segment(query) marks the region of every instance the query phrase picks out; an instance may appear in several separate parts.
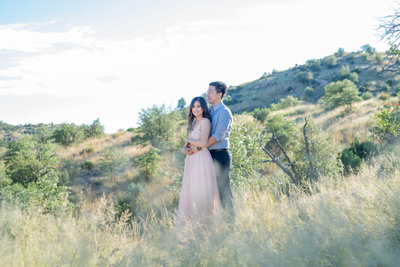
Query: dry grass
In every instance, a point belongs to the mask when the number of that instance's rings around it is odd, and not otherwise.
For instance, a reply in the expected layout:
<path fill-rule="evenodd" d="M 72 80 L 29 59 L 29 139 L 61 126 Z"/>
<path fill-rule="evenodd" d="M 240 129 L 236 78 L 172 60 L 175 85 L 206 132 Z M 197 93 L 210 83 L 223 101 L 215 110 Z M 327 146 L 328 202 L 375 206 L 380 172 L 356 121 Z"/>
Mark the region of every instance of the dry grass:
<path fill-rule="evenodd" d="M 174 210 L 163 209 L 163 204 L 157 194 L 161 190 L 167 190 L 167 180 L 162 180 L 150 187 L 144 198 L 155 206 L 161 207 L 157 213 L 149 212 L 146 217 L 139 218 L 129 224 L 124 218 L 115 222 L 111 199 L 103 197 L 92 203 L 83 202 L 75 217 L 68 213 L 60 213 L 56 215 L 39 213 L 35 210 L 25 211 L 3 204 L 0 213 L 0 266 L 7 266 L 199 266 L 396 266 L 400 249 L 400 197 L 400 162 L 398 149 L 392 153 L 382 155 L 369 165 L 364 166 L 360 174 L 351 176 L 339 181 L 323 180 L 313 189 L 314 193 L 309 195 L 293 190 L 290 198 L 282 195 L 274 196 L 271 189 L 259 190 L 242 189 L 235 194 L 237 217 L 235 225 L 223 224 L 215 231 L 205 232 L 199 236 L 189 232 L 180 243 L 173 237 Z"/>

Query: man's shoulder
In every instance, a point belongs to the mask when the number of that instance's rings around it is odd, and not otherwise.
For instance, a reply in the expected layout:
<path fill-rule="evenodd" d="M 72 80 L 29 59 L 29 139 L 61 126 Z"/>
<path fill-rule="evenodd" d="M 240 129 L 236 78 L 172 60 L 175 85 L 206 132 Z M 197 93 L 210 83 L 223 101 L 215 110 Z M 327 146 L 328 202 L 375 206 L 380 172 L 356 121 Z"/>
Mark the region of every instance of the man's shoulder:
<path fill-rule="evenodd" d="M 229 116 L 232 117 L 232 113 L 230 109 L 223 103 L 221 110 L 221 113 L 224 113 Z"/>

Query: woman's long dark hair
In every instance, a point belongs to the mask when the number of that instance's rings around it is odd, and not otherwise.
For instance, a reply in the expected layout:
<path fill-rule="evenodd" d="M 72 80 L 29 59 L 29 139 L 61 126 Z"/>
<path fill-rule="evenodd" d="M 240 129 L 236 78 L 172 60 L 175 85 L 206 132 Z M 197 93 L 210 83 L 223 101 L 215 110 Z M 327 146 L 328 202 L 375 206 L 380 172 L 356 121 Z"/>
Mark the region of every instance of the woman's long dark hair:
<path fill-rule="evenodd" d="M 205 100 L 203 97 L 196 97 L 192 99 L 192 100 L 189 107 L 189 112 L 187 117 L 188 123 L 188 127 L 187 129 L 188 133 L 193 130 L 193 122 L 195 118 L 195 117 L 192 112 L 192 108 L 193 108 L 195 102 L 198 101 L 200 104 L 203 111 L 203 116 L 204 118 L 208 118 L 210 121 L 211 123 L 211 115 L 209 109 Z"/>

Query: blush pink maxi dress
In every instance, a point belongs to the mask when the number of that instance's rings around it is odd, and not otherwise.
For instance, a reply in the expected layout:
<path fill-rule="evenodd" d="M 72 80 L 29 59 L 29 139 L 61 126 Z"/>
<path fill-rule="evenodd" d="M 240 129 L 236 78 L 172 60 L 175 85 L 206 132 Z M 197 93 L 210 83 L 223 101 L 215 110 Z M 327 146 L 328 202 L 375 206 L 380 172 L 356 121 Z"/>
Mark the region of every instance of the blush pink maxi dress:
<path fill-rule="evenodd" d="M 208 149 L 204 148 L 193 155 L 187 155 L 186 157 L 179 203 L 178 208 L 175 231 L 181 232 L 185 226 L 203 225 L 212 222 L 212 219 L 221 208 L 221 204 L 217 184 L 214 167 L 211 155 Z M 197 143 L 206 144 L 209 136 L 211 124 L 209 119 L 203 118 L 194 126 L 193 130 L 189 134 L 189 138 L 196 140 Z"/>

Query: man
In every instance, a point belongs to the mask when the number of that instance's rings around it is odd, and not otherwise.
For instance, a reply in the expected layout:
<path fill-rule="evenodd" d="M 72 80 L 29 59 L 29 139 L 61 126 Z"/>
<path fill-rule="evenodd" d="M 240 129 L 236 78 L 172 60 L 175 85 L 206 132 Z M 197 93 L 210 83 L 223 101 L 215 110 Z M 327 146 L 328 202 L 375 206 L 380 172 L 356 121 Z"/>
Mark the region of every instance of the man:
<path fill-rule="evenodd" d="M 208 102 L 212 105 L 210 109 L 212 120 L 211 131 L 211 135 L 208 140 L 207 146 L 213 159 L 221 202 L 224 209 L 228 212 L 231 217 L 230 219 L 233 223 L 235 219 L 232 190 L 230 184 L 230 173 L 232 162 L 232 158 L 229 149 L 229 138 L 232 127 L 232 121 L 233 119 L 232 114 L 229 108 L 225 106 L 222 100 L 227 90 L 227 87 L 225 83 L 219 81 L 215 82 L 210 82 L 207 94 Z M 196 148 L 192 148 L 192 153 L 195 153 L 199 150 Z"/>

